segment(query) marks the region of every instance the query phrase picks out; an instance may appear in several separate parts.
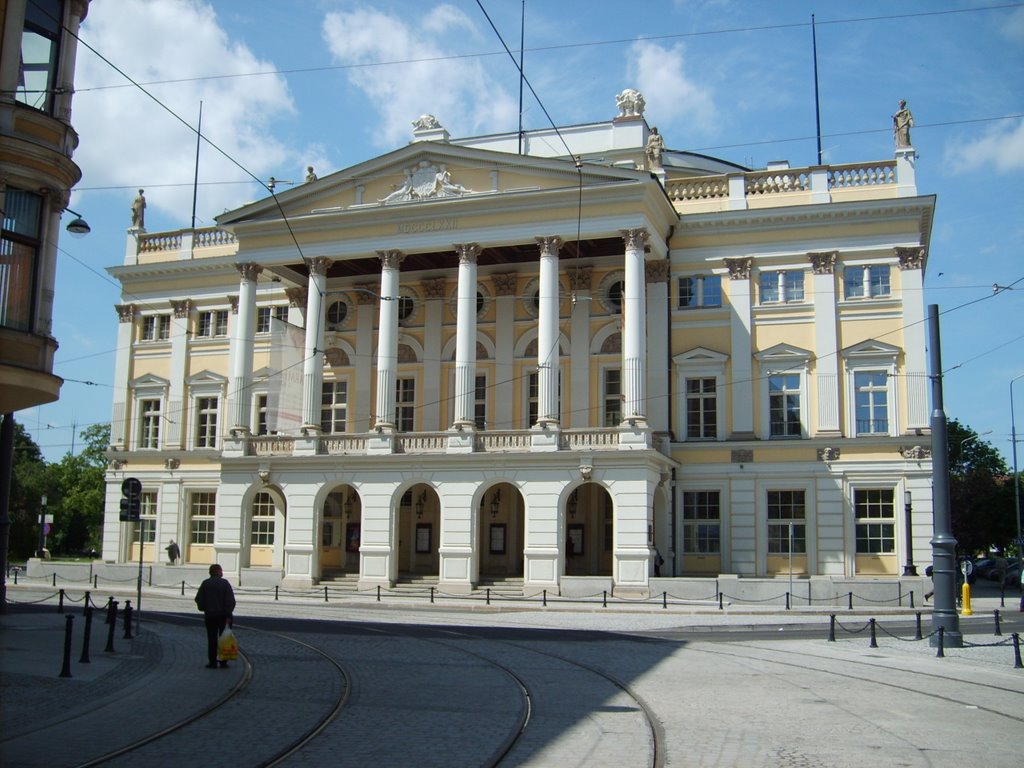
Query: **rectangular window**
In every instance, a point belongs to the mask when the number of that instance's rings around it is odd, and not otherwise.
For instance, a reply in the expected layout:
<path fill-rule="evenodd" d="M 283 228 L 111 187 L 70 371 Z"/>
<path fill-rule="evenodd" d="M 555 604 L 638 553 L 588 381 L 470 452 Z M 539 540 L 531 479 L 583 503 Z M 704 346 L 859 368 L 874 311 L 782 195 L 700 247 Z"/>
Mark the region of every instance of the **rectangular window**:
<path fill-rule="evenodd" d="M 688 554 L 720 554 L 720 491 L 689 491 L 683 493 L 683 553 Z"/>
<path fill-rule="evenodd" d="M 199 337 L 222 337 L 227 335 L 228 317 L 228 310 L 214 310 L 199 313 L 197 319 L 197 328 L 196 335 Z"/>
<path fill-rule="evenodd" d="M 161 399 L 146 399 L 139 402 L 139 449 L 158 449 L 161 413 Z"/>
<path fill-rule="evenodd" d="M 52 112 L 54 92 L 57 86 L 59 52 L 63 19 L 63 0 L 32 0 L 25 5 L 25 21 L 22 38 L 19 74 L 15 96 L 19 103 L 46 112 Z"/>
<path fill-rule="evenodd" d="M 255 404 L 256 410 L 256 435 L 265 435 L 269 434 L 268 421 L 268 408 L 269 396 L 265 394 L 260 394 L 256 396 Z"/>
<path fill-rule="evenodd" d="M 272 497 L 267 492 L 260 492 L 255 497 L 252 509 L 251 534 L 251 546 L 273 546 L 275 539 L 275 519 L 276 509 Z"/>
<path fill-rule="evenodd" d="M 889 489 L 859 489 L 854 491 L 854 506 L 856 537 L 856 554 L 895 554 L 895 520 L 894 489 Z"/>
<path fill-rule="evenodd" d="M 854 375 L 856 420 L 856 428 L 857 434 L 887 434 L 889 430 L 887 414 L 888 410 L 888 375 L 883 371 L 857 372 Z"/>
<path fill-rule="evenodd" d="M 36 287 L 43 204 L 43 198 L 39 195 L 8 187 L 5 192 L 2 219 L 2 239 L 0 243 L 0 326 L 21 331 L 32 330 L 34 323 Z"/>
<path fill-rule="evenodd" d="M 195 399 L 196 407 L 196 448 L 216 448 L 217 444 L 218 418 L 219 401 L 217 397 L 201 397 Z"/>
<path fill-rule="evenodd" d="M 170 321 L 171 319 L 169 314 L 161 314 L 159 315 L 148 315 L 143 317 L 140 335 L 140 341 L 164 341 L 169 338 L 170 330 Z"/>
<path fill-rule="evenodd" d="M 192 492 L 189 496 L 190 528 L 190 543 L 198 545 L 210 545 L 214 543 L 216 500 L 216 492 Z"/>
<path fill-rule="evenodd" d="M 605 369 L 604 374 L 603 390 L 604 406 L 604 426 L 609 427 L 618 426 L 622 421 L 622 404 L 621 371 L 617 369 Z"/>
<path fill-rule="evenodd" d="M 539 388 L 539 373 L 535 371 L 528 375 L 527 412 L 528 410 L 527 423 L 524 428 L 529 428 L 536 424 L 538 416 Z"/>
<path fill-rule="evenodd" d="M 805 492 L 801 490 L 767 491 L 768 554 L 806 554 Z"/>
<path fill-rule="evenodd" d="M 678 308 L 683 309 L 703 307 L 720 307 L 722 302 L 721 277 L 716 275 L 709 276 L 679 277 L 678 286 L 679 297 Z"/>
<path fill-rule="evenodd" d="M 346 432 L 347 406 L 347 382 L 341 381 L 329 381 L 322 384 L 321 429 L 325 434 L 334 434 Z"/>
<path fill-rule="evenodd" d="M 269 307 L 257 307 L 257 313 L 256 334 L 266 334 L 272 331 L 271 322 L 272 318 L 285 322 L 287 321 L 288 307 L 284 305 Z"/>
<path fill-rule="evenodd" d="M 782 271 L 763 272 L 760 276 L 761 303 L 798 302 L 804 301 L 804 275 L 803 271 L 788 270 Z"/>
<path fill-rule="evenodd" d="M 140 502 L 140 517 L 139 522 L 133 529 L 133 542 L 155 543 L 156 520 L 157 508 L 156 509 L 157 495 L 155 491 L 142 491 Z"/>
<path fill-rule="evenodd" d="M 890 283 L 890 269 L 888 265 L 851 266 L 844 269 L 844 295 L 845 299 L 858 298 L 868 298 L 889 296 L 891 292 Z"/>
<path fill-rule="evenodd" d="M 686 380 L 687 437 L 691 439 L 715 439 L 717 435 L 717 393 L 716 380 L 712 378 L 692 378 Z"/>
<path fill-rule="evenodd" d="M 478 374 L 475 378 L 474 399 L 474 420 L 476 428 L 480 430 L 486 429 L 487 391 L 486 376 Z"/>
<path fill-rule="evenodd" d="M 776 374 L 769 376 L 768 383 L 769 392 L 770 436 L 774 438 L 801 437 L 800 400 L 800 374 Z"/>
<path fill-rule="evenodd" d="M 403 432 L 412 432 L 415 428 L 415 380 L 411 378 L 396 379 L 396 430 Z"/>

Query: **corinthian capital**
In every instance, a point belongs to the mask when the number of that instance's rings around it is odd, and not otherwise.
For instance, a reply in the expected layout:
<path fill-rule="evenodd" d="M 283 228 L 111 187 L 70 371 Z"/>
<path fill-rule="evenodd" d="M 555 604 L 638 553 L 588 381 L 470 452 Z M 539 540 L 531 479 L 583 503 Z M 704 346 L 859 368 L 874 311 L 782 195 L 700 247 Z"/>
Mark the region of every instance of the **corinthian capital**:
<path fill-rule="evenodd" d="M 645 228 L 635 228 L 634 229 L 620 230 L 620 233 L 624 239 L 626 250 L 643 250 L 649 238 L 649 234 Z"/>
<path fill-rule="evenodd" d="M 377 254 L 381 261 L 383 269 L 395 270 L 399 269 L 401 263 L 404 259 L 405 255 L 402 251 L 395 249 L 390 249 L 386 250 L 378 250 Z"/>
<path fill-rule="evenodd" d="M 305 257 L 304 260 L 311 275 L 321 276 L 325 276 L 327 272 L 332 264 L 332 260 L 326 257 Z"/>
<path fill-rule="evenodd" d="M 547 236 L 543 237 L 536 237 L 535 239 L 540 249 L 542 256 L 552 256 L 557 257 L 563 244 L 562 238 L 557 236 Z"/>
<path fill-rule="evenodd" d="M 476 243 L 463 243 L 459 244 L 452 244 L 458 256 L 460 263 L 475 264 L 482 250 L 480 246 Z"/>
<path fill-rule="evenodd" d="M 239 273 L 243 281 L 255 281 L 263 270 L 262 266 L 252 263 L 236 263 L 235 266 Z"/>

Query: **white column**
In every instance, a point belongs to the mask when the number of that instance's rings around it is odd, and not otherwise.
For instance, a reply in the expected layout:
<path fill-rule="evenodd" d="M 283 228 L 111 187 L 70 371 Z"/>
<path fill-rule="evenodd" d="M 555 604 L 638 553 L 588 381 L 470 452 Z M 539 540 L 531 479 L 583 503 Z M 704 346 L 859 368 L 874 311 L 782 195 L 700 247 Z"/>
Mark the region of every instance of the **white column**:
<path fill-rule="evenodd" d="M 128 380 L 131 358 L 136 307 L 132 303 L 123 305 L 115 305 L 119 321 L 116 348 L 115 368 L 113 375 L 113 403 L 110 441 L 112 448 L 126 450 L 130 447 L 131 441 L 127 433 L 128 425 L 127 417 L 128 397 Z"/>
<path fill-rule="evenodd" d="M 925 258 L 925 248 L 921 246 L 895 249 L 901 272 L 904 339 L 904 357 L 908 421 L 905 431 L 928 428 L 930 424 L 929 396 L 930 384 L 926 366 L 925 313 L 923 281 L 923 269 Z"/>
<path fill-rule="evenodd" d="M 372 383 L 374 344 L 374 326 L 378 300 L 375 284 L 358 285 L 359 290 L 354 293 L 357 306 L 356 329 L 356 355 L 355 388 L 351 394 L 356 396 L 354 423 L 357 429 L 371 430 L 376 419 L 372 413 L 374 402 Z"/>
<path fill-rule="evenodd" d="M 557 427 L 559 420 L 558 388 L 559 378 L 559 339 L 558 316 L 559 294 L 558 269 L 558 254 L 563 241 L 559 236 L 535 238 L 540 248 L 539 297 L 538 356 L 538 425 L 544 427 Z"/>
<path fill-rule="evenodd" d="M 495 378 L 494 382 L 490 382 L 495 404 L 503 405 L 494 409 L 496 430 L 505 430 L 522 428 L 522 424 L 514 424 L 513 419 L 513 409 L 512 405 L 515 401 L 515 379 L 514 349 L 515 339 L 515 304 L 517 296 L 517 273 L 505 273 L 491 276 L 495 297 Z"/>
<path fill-rule="evenodd" d="M 668 286 L 670 265 L 667 260 L 646 262 L 645 277 L 647 296 L 646 309 L 647 337 L 649 342 L 646 346 L 646 374 L 647 388 L 646 413 L 649 426 L 655 431 L 666 432 L 670 429 L 669 417 L 670 377 L 669 341 L 666 337 L 669 332 L 669 293 Z"/>
<path fill-rule="evenodd" d="M 191 299 L 171 300 L 173 314 L 170 330 L 171 360 L 167 401 L 163 406 L 164 422 L 161 426 L 161 447 L 165 449 L 183 449 L 185 410 L 184 405 L 187 370 L 190 314 L 192 307 Z"/>
<path fill-rule="evenodd" d="M 817 406 L 817 436 L 840 435 L 839 399 L 839 386 L 838 323 L 837 315 L 834 267 L 839 252 L 809 253 L 813 274 L 814 324 L 815 339 Z"/>
<path fill-rule="evenodd" d="M 320 430 L 320 410 L 322 395 L 324 332 L 324 295 L 326 291 L 326 274 L 333 261 L 325 257 L 305 258 L 309 273 L 307 300 L 303 378 L 303 430 L 316 435 Z"/>
<path fill-rule="evenodd" d="M 443 322 L 446 281 L 444 277 L 423 279 L 421 283 L 424 300 L 423 359 L 422 369 L 423 373 L 421 420 L 421 428 L 425 431 L 437 431 L 441 429 L 441 354 L 443 335 Z"/>
<path fill-rule="evenodd" d="M 405 255 L 399 250 L 384 250 L 377 252 L 382 264 L 380 298 L 380 306 L 377 360 L 376 422 L 375 427 L 379 430 L 395 431 L 396 426 L 396 390 L 398 338 L 399 267 Z"/>
<path fill-rule="evenodd" d="M 249 263 L 235 265 L 240 275 L 238 313 L 235 333 L 229 341 L 232 348 L 231 394 L 232 406 L 232 429 L 244 433 L 251 432 L 251 389 L 255 336 L 256 288 L 258 276 L 262 271 L 262 266 Z"/>
<path fill-rule="evenodd" d="M 480 246 L 475 243 L 453 245 L 459 257 L 457 304 L 457 330 L 456 343 L 454 417 L 452 428 L 460 431 L 474 426 L 473 411 L 473 399 L 475 390 L 477 293 L 477 259 L 481 251 Z"/>
<path fill-rule="evenodd" d="M 645 229 L 631 229 L 621 231 L 625 244 L 625 255 L 624 260 L 625 282 L 622 297 L 623 331 L 622 374 L 624 402 L 623 419 L 646 423 L 646 307 L 644 249 L 649 235 Z"/>
<path fill-rule="evenodd" d="M 570 345 L 571 396 L 569 400 L 572 405 L 571 412 L 568 418 L 568 426 L 572 428 L 586 428 L 590 426 L 590 373 L 591 357 L 590 352 L 592 305 L 591 280 L 593 270 L 589 267 L 575 267 L 567 270 L 572 296 L 572 303 L 570 325 Z"/>
<path fill-rule="evenodd" d="M 724 259 L 730 275 L 729 294 L 729 303 L 732 308 L 730 331 L 731 359 L 733 386 L 728 388 L 732 413 L 732 439 L 753 439 L 753 404 L 756 391 L 752 374 L 752 343 L 751 330 L 752 318 L 750 280 L 751 258 Z"/>

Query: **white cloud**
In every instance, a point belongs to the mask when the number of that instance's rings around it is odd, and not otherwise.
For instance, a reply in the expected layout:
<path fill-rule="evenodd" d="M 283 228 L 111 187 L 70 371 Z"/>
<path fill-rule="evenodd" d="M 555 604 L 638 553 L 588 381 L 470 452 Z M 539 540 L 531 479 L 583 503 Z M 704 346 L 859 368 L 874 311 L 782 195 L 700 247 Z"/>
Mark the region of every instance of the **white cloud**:
<path fill-rule="evenodd" d="M 351 11 L 328 13 L 323 24 L 323 35 L 336 62 L 345 65 L 357 65 L 347 71 L 348 80 L 366 96 L 370 104 L 380 115 L 373 142 L 380 148 L 393 148 L 411 140 L 411 121 L 425 113 L 433 114 L 454 135 L 515 129 L 517 110 L 516 102 L 486 71 L 480 59 L 441 59 L 454 49 L 454 41 L 477 29 L 464 13 L 451 5 L 439 5 L 418 20 L 364 8 Z M 363 66 L 397 59 L 407 60 L 411 63 Z"/>
<path fill-rule="evenodd" d="M 1018 120 L 989 131 L 983 136 L 972 142 L 946 148 L 946 157 L 954 172 L 963 173 L 994 168 L 997 173 L 1010 173 L 1024 170 L 1024 120 Z"/>
<path fill-rule="evenodd" d="M 209 5 L 199 0 L 127 0 L 92 4 L 80 37 L 138 83 L 173 79 L 186 81 L 144 87 L 190 125 L 195 126 L 202 100 L 202 133 L 257 177 L 265 179 L 288 164 L 298 166 L 290 152 L 270 134 L 271 121 L 294 110 L 284 77 L 273 75 L 187 81 L 192 77 L 272 71 L 274 67 L 228 36 Z M 190 219 L 196 143 L 195 133 L 135 86 L 89 90 L 98 86 L 125 84 L 125 79 L 82 44 L 78 50 L 74 123 L 82 138 L 74 157 L 84 172 L 83 187 L 128 185 L 147 188 L 148 214 L 158 209 L 182 224 Z M 254 184 L 203 185 L 199 193 L 199 217 L 208 223 L 224 209 L 263 195 Z M 248 179 L 244 171 L 204 142 L 200 165 L 200 182 Z M 125 193 L 125 227 L 128 223 L 128 205 L 135 192 Z"/>
<path fill-rule="evenodd" d="M 684 118 L 689 132 L 709 132 L 713 130 L 717 114 L 710 89 L 703 88 L 688 76 L 684 54 L 685 48 L 680 42 L 668 48 L 642 39 L 630 46 L 627 74 L 631 81 L 644 95 L 647 105 L 646 112 L 648 119 L 652 124 L 673 122 Z"/>

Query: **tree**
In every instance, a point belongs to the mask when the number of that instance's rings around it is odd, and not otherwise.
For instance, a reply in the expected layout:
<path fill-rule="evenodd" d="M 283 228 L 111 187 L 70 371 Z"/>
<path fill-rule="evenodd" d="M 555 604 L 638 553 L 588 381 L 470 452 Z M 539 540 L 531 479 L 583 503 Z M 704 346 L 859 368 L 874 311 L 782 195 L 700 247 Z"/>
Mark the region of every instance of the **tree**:
<path fill-rule="evenodd" d="M 947 426 L 947 441 L 949 457 L 951 522 L 953 534 L 962 553 L 973 553 L 1006 548 L 1014 536 L 1015 526 L 1012 497 L 1012 483 L 1007 482 L 1007 466 L 998 451 L 989 443 L 979 438 L 976 432 L 954 419 Z"/>
<path fill-rule="evenodd" d="M 41 511 L 41 497 L 50 493 L 50 482 L 47 465 L 38 446 L 21 423 L 15 420 L 11 485 L 9 507 L 10 522 L 9 539 L 9 560 L 24 559 L 32 556 L 38 547 L 39 537 L 39 526 L 38 517 Z"/>
<path fill-rule="evenodd" d="M 50 504 L 56 518 L 51 542 L 53 551 L 68 555 L 77 555 L 88 550 L 101 548 L 103 515 L 105 492 L 104 476 L 107 462 L 104 453 L 109 444 L 110 424 L 97 424 L 84 429 L 79 435 L 85 443 L 85 448 L 78 454 L 66 453 L 59 463 L 50 465 L 50 477 L 56 494 L 55 505 Z"/>

